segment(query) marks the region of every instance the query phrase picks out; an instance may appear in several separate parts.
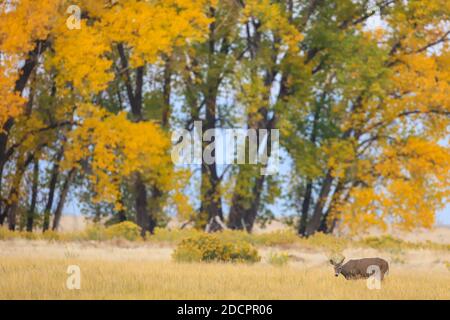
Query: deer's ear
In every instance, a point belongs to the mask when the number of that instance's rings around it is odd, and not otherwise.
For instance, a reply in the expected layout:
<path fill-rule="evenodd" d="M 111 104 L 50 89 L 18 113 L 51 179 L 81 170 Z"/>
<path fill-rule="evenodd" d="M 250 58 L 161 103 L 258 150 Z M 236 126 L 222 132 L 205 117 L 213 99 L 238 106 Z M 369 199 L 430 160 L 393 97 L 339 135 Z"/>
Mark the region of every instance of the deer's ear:
<path fill-rule="evenodd" d="M 332 259 L 329 260 L 330 264 L 334 265 L 332 264 L 334 264 Z"/>

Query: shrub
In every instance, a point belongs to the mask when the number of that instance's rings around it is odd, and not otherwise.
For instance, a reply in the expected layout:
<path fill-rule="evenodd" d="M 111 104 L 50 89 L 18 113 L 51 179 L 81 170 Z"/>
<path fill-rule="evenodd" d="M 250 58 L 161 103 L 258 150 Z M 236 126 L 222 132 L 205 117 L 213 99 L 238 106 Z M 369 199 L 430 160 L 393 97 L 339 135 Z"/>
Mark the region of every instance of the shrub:
<path fill-rule="evenodd" d="M 104 226 L 97 224 L 93 224 L 95 225 L 90 225 L 86 228 L 81 236 L 82 239 L 87 240 L 101 241 L 106 240 L 106 236 L 105 227 L 102 227 Z"/>
<path fill-rule="evenodd" d="M 270 252 L 267 259 L 269 264 L 277 266 L 283 266 L 287 264 L 289 259 L 289 254 L 285 252 L 275 253 L 277 252 Z"/>
<path fill-rule="evenodd" d="M 247 262 L 252 263 L 260 261 L 260 257 L 257 251 L 250 243 L 242 241 L 233 241 L 225 240 L 214 234 L 201 234 L 182 240 L 173 253 L 173 257 L 175 261 L 184 262 L 197 262 L 201 261 L 208 262 Z"/>
<path fill-rule="evenodd" d="M 188 245 L 186 243 L 182 245 L 180 244 L 173 253 L 172 256 L 175 261 L 180 262 L 201 262 L 203 258 L 203 256 L 202 251 L 197 247 L 192 245 Z"/>
<path fill-rule="evenodd" d="M 140 239 L 140 235 L 141 229 L 139 226 L 132 222 L 128 221 L 124 221 L 124 222 L 119 223 L 106 228 L 106 234 L 107 238 L 111 239 L 116 238 L 122 238 L 131 241 L 135 241 L 139 239 Z"/>

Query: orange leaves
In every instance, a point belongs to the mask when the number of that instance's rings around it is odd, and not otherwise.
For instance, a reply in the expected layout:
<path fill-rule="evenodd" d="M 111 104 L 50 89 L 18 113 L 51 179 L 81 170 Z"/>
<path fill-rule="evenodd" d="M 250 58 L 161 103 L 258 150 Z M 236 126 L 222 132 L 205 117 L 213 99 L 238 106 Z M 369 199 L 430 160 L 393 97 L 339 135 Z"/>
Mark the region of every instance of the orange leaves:
<path fill-rule="evenodd" d="M 191 1 L 179 0 L 145 2 L 133 0 L 127 0 L 119 3 L 110 10 L 105 11 L 100 20 L 96 25 L 105 35 L 110 43 L 125 43 L 133 52 L 130 60 L 132 68 L 141 66 L 145 63 L 155 63 L 161 54 L 170 52 L 174 46 L 185 45 L 190 42 L 194 42 L 203 39 L 204 35 L 211 20 L 204 13 L 206 1 L 200 0 Z"/>
<path fill-rule="evenodd" d="M 75 130 L 70 133 L 64 166 L 68 168 L 75 166 L 81 167 L 80 162 L 85 161 L 90 169 L 85 172 L 95 188 L 95 193 L 94 201 L 102 201 L 116 203 L 120 198 L 120 185 L 125 179 L 130 178 L 133 172 L 140 171 L 147 180 L 157 182 L 163 189 L 168 183 L 165 179 L 171 179 L 171 162 L 169 153 L 170 141 L 158 126 L 149 122 L 134 123 L 127 119 L 125 112 L 117 115 L 111 114 L 90 104 L 84 104 L 78 107 L 77 117 L 81 119 L 81 123 Z"/>
<path fill-rule="evenodd" d="M 58 9 L 63 0 L 48 0 L 44 1 L 24 0 L 19 1 L 14 1 L 14 5 L 9 5 L 5 4 L 0 7 L 0 51 L 12 54 L 22 54 L 26 53 L 34 48 L 34 42 L 38 40 L 46 40 L 53 27 L 58 13 Z"/>
<path fill-rule="evenodd" d="M 429 227 L 434 223 L 434 213 L 443 207 L 449 196 L 450 176 L 450 149 L 447 142 L 449 133 L 450 87 L 448 32 L 448 19 L 450 12 L 448 1 L 408 1 L 393 7 L 392 11 L 385 19 L 390 28 L 377 37 L 383 40 L 379 42 L 380 47 L 386 46 L 386 63 L 382 66 L 386 71 L 386 81 L 375 96 L 367 90 L 363 92 L 365 98 L 356 117 L 352 115 L 345 124 L 345 129 L 357 128 L 361 135 L 360 141 L 374 141 L 361 154 L 357 162 L 366 161 L 371 165 L 359 166 L 357 177 L 360 183 L 351 188 L 348 202 L 340 205 L 339 210 L 349 224 L 357 228 L 365 224 L 392 223 L 411 229 L 418 226 Z M 443 38 L 447 33 L 447 39 Z"/>
<path fill-rule="evenodd" d="M 56 53 L 51 63 L 60 70 L 58 77 L 60 87 L 64 86 L 66 82 L 72 83 L 82 96 L 88 96 L 101 90 L 106 88 L 108 82 L 112 80 L 114 76 L 110 71 L 112 62 L 106 58 L 105 54 L 110 51 L 110 47 L 103 33 L 96 28 L 89 26 L 82 20 L 81 29 L 77 30 L 69 30 L 64 24 L 60 27 L 56 37 L 54 45 Z"/>
<path fill-rule="evenodd" d="M 435 114 L 449 112 L 450 100 L 448 93 L 450 89 L 450 74 L 448 66 L 449 47 L 448 42 L 450 31 L 448 24 L 448 18 L 450 14 L 450 6 L 448 1 L 442 0 L 435 1 L 427 0 L 425 1 L 413 1 L 397 6 L 389 20 L 389 24 L 395 36 L 391 40 L 397 42 L 397 48 L 393 53 L 392 59 L 393 63 L 391 76 L 392 94 L 386 101 L 386 107 L 394 117 L 398 114 L 412 111 L 416 111 L 418 115 L 416 119 L 421 116 L 423 133 L 429 136 L 435 136 L 437 140 L 444 138 L 446 133 L 445 127 L 448 123 L 448 118 L 442 117 L 438 120 Z M 408 119 L 398 119 L 405 124 Z"/>
<path fill-rule="evenodd" d="M 21 60 L 26 59 L 29 51 L 33 50 L 38 40 L 43 40 L 47 38 L 55 22 L 54 16 L 57 11 L 60 0 L 37 1 L 29 0 L 9 2 L 0 5 L 0 110 L 0 125 L 2 126 L 8 118 L 15 117 L 19 115 L 22 111 L 25 99 L 21 98 L 20 93 L 14 92 L 15 83 L 20 75 L 19 70 L 21 66 Z"/>
<path fill-rule="evenodd" d="M 336 207 L 336 211 L 340 213 L 338 216 L 343 222 L 347 226 L 354 232 L 377 226 L 382 228 L 386 228 L 386 221 L 384 221 L 385 215 L 389 213 L 380 208 L 383 203 L 389 205 L 386 200 L 389 199 L 384 199 L 371 188 L 358 188 L 351 191 L 351 202 L 342 203 Z"/>
<path fill-rule="evenodd" d="M 64 157 L 64 168 L 80 167 L 89 181 L 95 188 L 95 200 L 116 203 L 120 197 L 120 184 L 127 180 L 135 172 L 141 173 L 146 182 L 153 183 L 163 191 L 178 188 L 173 181 L 185 181 L 174 175 L 169 154 L 170 142 L 158 126 L 150 122 L 134 123 L 127 119 L 126 113 L 114 114 L 104 110 L 105 105 L 91 99 L 97 95 L 104 95 L 113 80 L 120 80 L 125 70 L 112 69 L 117 58 L 117 44 L 122 43 L 129 58 L 129 68 L 158 63 L 162 55 L 168 55 L 175 47 L 191 45 L 204 39 L 208 32 L 209 24 L 214 20 L 206 16 L 210 6 L 217 4 L 215 0 L 162 0 L 150 1 L 128 0 L 113 1 L 81 0 L 68 1 L 62 0 L 19 0 L 0 3 L 0 125 L 13 116 L 16 121 L 8 142 L 20 141 L 25 153 L 33 149 L 32 143 L 40 139 L 40 135 L 26 134 L 39 127 L 38 120 L 47 121 L 63 120 L 74 115 L 66 110 L 78 105 L 75 120 L 78 124 L 68 135 L 68 142 Z M 25 60 L 29 58 L 30 51 L 35 49 L 38 41 L 45 41 L 47 52 L 36 54 L 33 79 L 27 82 L 44 80 L 48 83 L 36 85 L 33 102 L 30 106 L 30 117 L 19 117 L 26 100 L 13 90 Z M 81 18 L 80 28 L 69 28 L 67 8 L 73 5 L 80 7 L 81 17 L 70 16 L 74 19 Z M 50 146 L 67 133 L 60 131 L 61 135 L 56 137 L 50 132 L 44 139 Z M 27 96 L 30 90 L 24 90 L 23 95 Z M 114 110 L 119 109 L 115 106 L 109 106 Z"/>
<path fill-rule="evenodd" d="M 431 227 L 434 222 L 434 211 L 443 208 L 445 200 L 450 194 L 450 148 L 419 137 L 412 137 L 402 142 L 385 147 L 375 161 L 375 165 L 366 174 L 376 177 L 377 183 L 370 183 L 363 187 L 354 188 L 351 192 L 351 201 L 342 205 L 338 209 L 346 221 L 356 229 L 364 227 L 364 223 L 370 222 L 383 225 L 390 223 L 409 229 L 420 226 L 425 227 Z M 367 181 L 364 173 L 360 172 L 360 179 Z"/>
<path fill-rule="evenodd" d="M 181 191 L 188 176 L 174 172 L 168 153 L 170 142 L 159 126 L 147 121 L 134 123 L 117 110 L 136 109 L 138 98 L 158 91 L 155 96 L 181 101 L 183 115 L 204 116 L 202 101 L 215 101 L 220 122 L 252 126 L 279 126 L 284 136 L 283 143 L 295 164 L 295 188 L 303 202 L 308 183 L 317 209 L 320 191 L 330 189 L 323 212 L 328 209 L 328 202 L 341 201 L 336 208 L 355 226 L 383 224 L 391 219 L 408 227 L 418 225 L 429 226 L 448 193 L 449 179 L 449 149 L 437 143 L 448 137 L 449 117 L 441 116 L 450 111 L 450 52 L 448 43 L 440 40 L 448 30 L 449 0 L 421 0 L 399 1 L 372 11 L 365 2 L 346 0 L 306 5 L 265 0 L 229 1 L 205 0 L 72 0 L 18 0 L 0 4 L 0 125 L 13 116 L 16 120 L 16 126 L 10 130 L 9 145 L 21 140 L 11 159 L 34 150 L 32 146 L 44 141 L 50 149 L 61 144 L 67 133 L 65 129 L 34 135 L 27 134 L 55 121 L 72 119 L 72 106 L 78 105 L 75 118 L 77 125 L 68 135 L 64 169 L 78 166 L 95 190 L 95 200 L 119 204 L 121 188 L 137 171 L 150 184 L 166 194 L 173 190 L 171 202 L 187 220 L 193 212 Z M 36 81 L 33 104 L 27 117 L 19 117 L 25 101 L 13 90 L 24 61 L 38 40 L 47 40 L 45 55 L 38 55 L 36 69 L 29 81 Z M 255 197 L 249 183 L 220 182 L 211 198 L 231 201 L 233 188 L 247 200 Z M 67 7 L 73 4 L 81 7 L 81 29 L 67 28 Z M 163 99 L 145 99 L 143 115 L 160 113 Z M 383 23 L 379 30 L 367 31 L 368 19 L 375 11 Z M 255 176 L 251 170 L 240 175 L 250 182 Z M 208 174 L 203 174 L 202 189 L 207 190 Z M 333 181 L 329 184 L 323 181 L 330 171 Z M 279 195 L 271 189 L 267 202 Z M 123 52 L 117 52 L 118 43 L 124 47 Z M 208 38 L 206 45 L 195 45 Z M 332 192 L 340 187 L 336 198 Z M 32 90 L 23 90 L 24 97 Z M 136 72 L 133 68 L 147 66 Z M 230 107 L 228 101 L 237 103 Z"/>
<path fill-rule="evenodd" d="M 0 123 L 1 128 L 8 118 L 18 116 L 22 112 L 22 108 L 25 102 L 25 100 L 16 92 L 14 92 L 13 87 L 14 89 L 17 76 L 13 74 L 9 74 L 8 68 L 3 66 L 0 64 Z"/>
<path fill-rule="evenodd" d="M 145 2 L 147 1 L 125 0 L 110 6 L 103 6 L 95 5 L 89 1 L 83 1 L 81 6 L 90 12 L 95 19 L 89 22 L 82 20 L 80 29 L 69 30 L 64 23 L 60 23 L 58 28 L 55 32 L 55 54 L 52 65 L 60 71 L 58 78 L 60 86 L 64 86 L 67 82 L 72 84 L 83 97 L 103 90 L 114 77 L 111 68 L 112 62 L 111 58 L 117 44 L 121 43 L 130 49 L 130 67 L 134 68 L 146 64 L 151 64 L 159 61 L 161 55 L 170 53 L 174 46 L 185 45 L 202 39 L 211 20 L 204 13 L 205 0 L 186 1 L 180 0 Z"/>

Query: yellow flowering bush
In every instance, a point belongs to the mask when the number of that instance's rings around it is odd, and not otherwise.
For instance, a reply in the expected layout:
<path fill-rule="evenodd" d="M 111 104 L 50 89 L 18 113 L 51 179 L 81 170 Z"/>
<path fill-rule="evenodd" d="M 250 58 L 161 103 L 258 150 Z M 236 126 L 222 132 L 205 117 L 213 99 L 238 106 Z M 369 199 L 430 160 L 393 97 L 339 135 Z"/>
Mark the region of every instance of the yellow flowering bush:
<path fill-rule="evenodd" d="M 106 228 L 106 234 L 107 238 L 111 239 L 116 238 L 122 238 L 131 241 L 135 241 L 139 239 L 141 230 L 139 226 L 132 222 L 128 221 L 123 221 L 125 222 L 118 223 Z"/>
<path fill-rule="evenodd" d="M 198 262 L 202 261 L 207 262 L 245 262 L 252 263 L 260 261 L 260 257 L 256 249 L 250 243 L 242 241 L 228 241 L 221 238 L 214 234 L 201 234 L 182 240 L 173 253 L 173 260 L 181 262 Z"/>

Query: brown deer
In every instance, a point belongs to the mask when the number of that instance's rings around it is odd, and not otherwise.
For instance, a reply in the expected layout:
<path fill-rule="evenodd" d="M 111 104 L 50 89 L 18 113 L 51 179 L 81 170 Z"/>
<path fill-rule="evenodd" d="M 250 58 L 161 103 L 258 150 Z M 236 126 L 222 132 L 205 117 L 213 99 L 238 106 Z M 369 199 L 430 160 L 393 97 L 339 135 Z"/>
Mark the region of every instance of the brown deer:
<path fill-rule="evenodd" d="M 387 275 L 389 270 L 389 266 L 387 261 L 383 259 L 379 258 L 367 258 L 351 260 L 348 261 L 344 264 L 343 262 L 345 258 L 344 256 L 341 256 L 337 258 L 330 258 L 330 263 L 334 266 L 335 274 L 336 278 L 341 274 L 348 280 L 362 279 L 366 279 L 375 274 L 378 267 L 380 274 L 380 280 L 384 279 L 385 275 Z"/>

